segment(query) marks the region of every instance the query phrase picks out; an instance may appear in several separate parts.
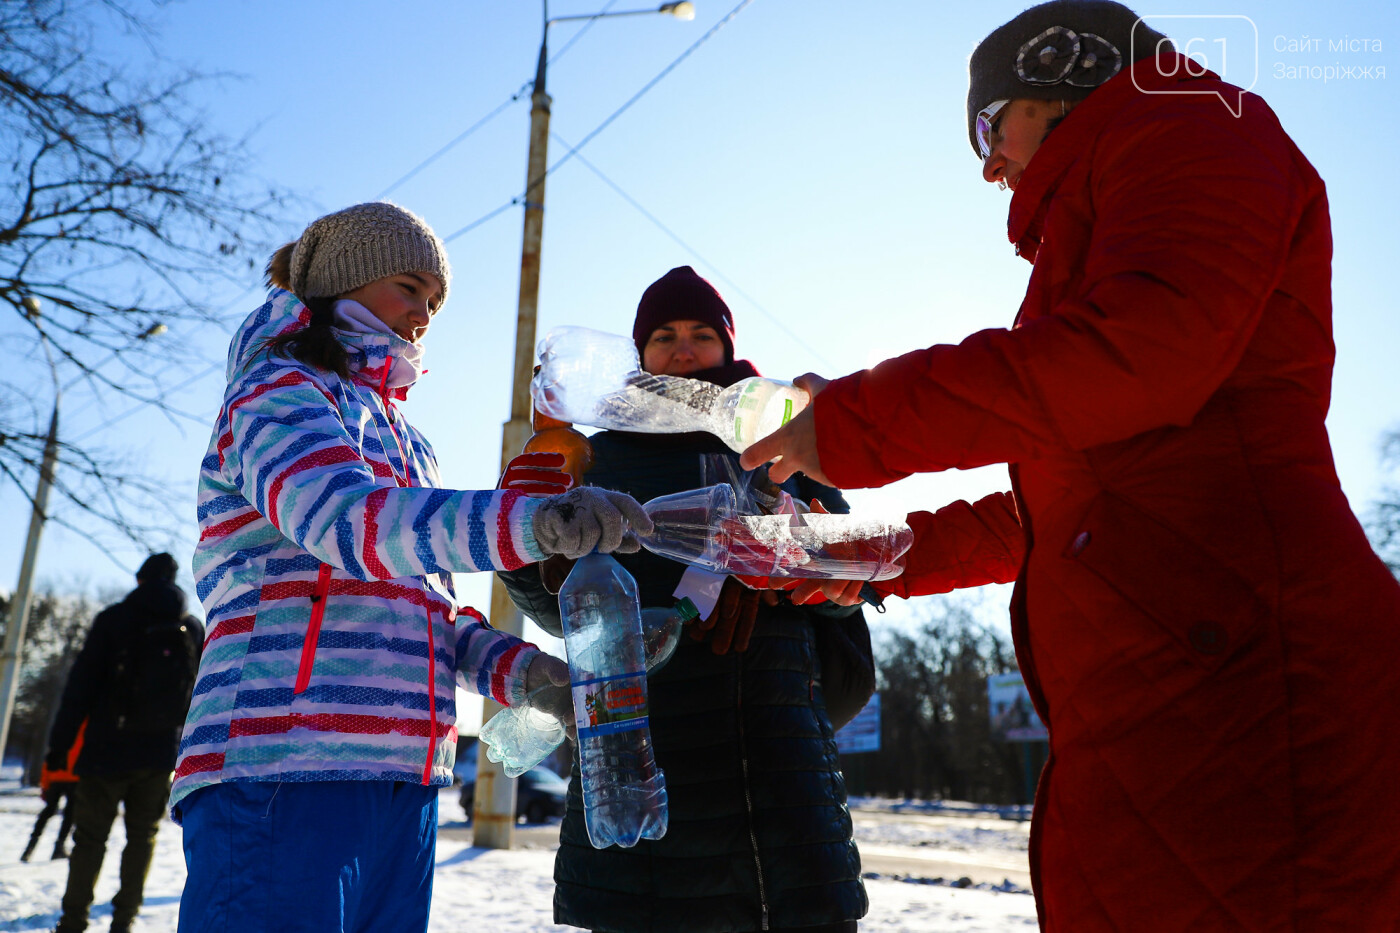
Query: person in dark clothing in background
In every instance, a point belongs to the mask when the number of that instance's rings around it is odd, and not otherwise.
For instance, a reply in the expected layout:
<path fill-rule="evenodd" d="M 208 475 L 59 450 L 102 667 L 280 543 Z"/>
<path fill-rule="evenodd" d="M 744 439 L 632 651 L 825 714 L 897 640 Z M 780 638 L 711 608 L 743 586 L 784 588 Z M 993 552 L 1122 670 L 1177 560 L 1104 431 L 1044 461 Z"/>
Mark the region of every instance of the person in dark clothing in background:
<path fill-rule="evenodd" d="M 576 756 L 555 868 L 555 922 L 611 933 L 741 933 L 760 930 L 841 933 L 854 930 L 868 907 L 833 733 L 867 701 L 875 685 L 868 630 L 859 607 L 795 606 L 779 593 L 749 589 L 732 577 L 724 579 L 716 605 L 692 628 L 666 666 L 648 674 L 650 725 L 657 763 L 665 772 L 669 809 L 669 830 L 660 840 L 643 840 L 632 848 L 594 849 L 587 835 Z M 633 334 L 645 371 L 704 380 L 724 387 L 758 373 L 749 362 L 734 359 L 732 314 L 716 290 L 689 267 L 679 267 L 647 289 L 639 306 Z M 640 501 L 727 480 L 737 455 L 709 433 L 658 435 L 609 430 L 591 436 L 594 461 L 582 482 L 629 493 Z M 554 577 L 543 564 L 499 574 L 518 607 L 554 636 L 563 633 L 557 599 L 544 583 Z M 682 594 L 684 565 L 644 552 L 617 558 L 636 580 L 642 607 L 670 607 Z M 831 512 L 849 511 L 839 491 L 798 477 L 784 484 L 784 490 L 804 503 L 815 499 Z M 707 476 L 706 463 L 720 467 Z"/>
<path fill-rule="evenodd" d="M 164 815 L 173 770 L 203 644 L 204 627 L 185 611 L 186 596 L 174 582 L 178 567 L 172 555 L 163 553 L 148 557 L 136 574 L 137 587 L 122 601 L 97 615 L 69 676 L 52 730 L 46 761 L 49 767 L 63 766 L 82 722 L 87 719 L 84 743 L 76 764 L 78 783 L 73 800 L 75 835 L 58 933 L 84 931 L 108 837 L 119 803 L 123 808 L 127 842 L 122 854 L 119 891 L 113 899 L 112 933 L 128 932 L 141 904 L 159 822 Z"/>
<path fill-rule="evenodd" d="M 49 820 L 62 808 L 62 815 L 59 832 L 54 845 L 52 860 L 68 858 L 66 843 L 72 831 L 74 814 L 73 805 L 73 793 L 78 784 L 74 769 L 81 750 L 85 722 L 79 728 L 76 738 L 65 759 L 63 768 L 58 770 L 51 768 L 47 761 L 43 764 L 39 785 L 45 806 L 38 815 L 31 836 L 21 857 L 22 863 L 30 860 Z"/>

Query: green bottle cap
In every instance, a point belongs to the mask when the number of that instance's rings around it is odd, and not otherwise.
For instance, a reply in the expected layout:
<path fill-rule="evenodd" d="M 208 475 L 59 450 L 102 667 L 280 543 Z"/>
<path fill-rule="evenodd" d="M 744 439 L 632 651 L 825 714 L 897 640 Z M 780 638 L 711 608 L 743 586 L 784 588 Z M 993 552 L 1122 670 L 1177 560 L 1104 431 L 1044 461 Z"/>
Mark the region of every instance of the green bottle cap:
<path fill-rule="evenodd" d="M 699 613 L 697 608 L 689 597 L 682 597 L 673 608 L 681 619 L 683 623 L 688 623 L 699 618 Z"/>

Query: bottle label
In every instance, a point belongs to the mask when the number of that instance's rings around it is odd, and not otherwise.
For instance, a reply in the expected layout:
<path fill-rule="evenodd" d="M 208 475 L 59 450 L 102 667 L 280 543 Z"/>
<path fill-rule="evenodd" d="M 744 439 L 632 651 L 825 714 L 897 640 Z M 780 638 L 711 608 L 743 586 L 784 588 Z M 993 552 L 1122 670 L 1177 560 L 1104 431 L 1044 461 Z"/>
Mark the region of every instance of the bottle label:
<path fill-rule="evenodd" d="M 780 427 L 786 425 L 791 419 L 793 415 L 793 400 L 789 398 L 784 400 L 784 406 L 782 418 L 780 423 Z"/>
<path fill-rule="evenodd" d="M 736 405 L 736 412 L 734 424 L 734 442 L 743 444 L 745 440 L 745 432 L 746 412 L 756 419 L 761 415 L 760 403 L 757 396 L 763 387 L 763 380 L 753 379 L 745 386 Z"/>
<path fill-rule="evenodd" d="M 648 705 L 644 670 L 573 683 L 572 687 L 577 728 L 580 738 L 604 736 L 648 727 Z"/>

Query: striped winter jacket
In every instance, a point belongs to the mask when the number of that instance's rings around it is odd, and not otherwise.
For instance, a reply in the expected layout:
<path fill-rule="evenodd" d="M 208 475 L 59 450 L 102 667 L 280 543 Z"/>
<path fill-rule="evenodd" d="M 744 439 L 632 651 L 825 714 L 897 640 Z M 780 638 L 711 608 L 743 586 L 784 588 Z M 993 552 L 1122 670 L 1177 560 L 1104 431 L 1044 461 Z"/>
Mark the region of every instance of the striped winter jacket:
<path fill-rule="evenodd" d="M 391 356 L 409 345 L 395 335 L 336 332 L 351 355 L 349 380 L 263 350 L 265 339 L 307 324 L 310 311 L 289 292 L 275 289 L 234 335 L 228 360 L 228 387 L 199 477 L 198 512 L 201 533 L 192 568 L 207 616 L 207 640 L 183 736 L 172 795 L 172 810 L 193 790 L 223 781 L 397 780 L 449 785 L 456 745 L 454 682 L 505 704 L 520 703 L 534 646 L 492 628 L 478 611 L 455 608 L 451 573 L 519 567 L 542 558 L 530 521 L 539 503 L 512 492 L 442 490 L 432 449 L 394 407 L 407 388 L 386 389 Z"/>

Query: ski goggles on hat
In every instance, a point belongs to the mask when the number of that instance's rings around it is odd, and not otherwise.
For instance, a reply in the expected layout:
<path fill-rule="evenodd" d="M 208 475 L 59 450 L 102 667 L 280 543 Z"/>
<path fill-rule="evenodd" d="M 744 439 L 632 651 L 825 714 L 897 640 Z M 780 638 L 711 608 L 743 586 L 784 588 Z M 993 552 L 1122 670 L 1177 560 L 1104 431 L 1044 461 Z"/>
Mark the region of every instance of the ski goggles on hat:
<path fill-rule="evenodd" d="M 990 156 L 992 147 L 991 142 L 991 136 L 996 118 L 1000 112 L 1010 101 L 1005 99 L 992 102 L 985 108 L 978 112 L 975 121 L 975 136 L 983 161 Z"/>

